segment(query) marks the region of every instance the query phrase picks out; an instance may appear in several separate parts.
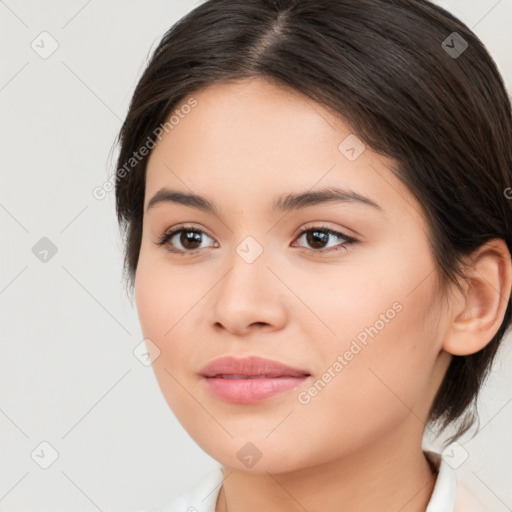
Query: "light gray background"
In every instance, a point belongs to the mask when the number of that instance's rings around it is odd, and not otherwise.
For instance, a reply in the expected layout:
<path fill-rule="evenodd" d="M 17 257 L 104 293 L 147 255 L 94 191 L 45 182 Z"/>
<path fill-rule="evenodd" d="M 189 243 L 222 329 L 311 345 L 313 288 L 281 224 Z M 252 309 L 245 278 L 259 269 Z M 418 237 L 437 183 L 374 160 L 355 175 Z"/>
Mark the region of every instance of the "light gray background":
<path fill-rule="evenodd" d="M 1 432 L 0 511 L 133 511 L 173 497 L 218 464 L 196 445 L 169 410 L 150 367 L 145 367 L 132 352 L 143 339 L 134 305 L 130 304 L 121 282 L 121 244 L 114 211 L 114 192 L 101 201 L 92 197 L 92 189 L 114 172 L 116 151 L 109 159 L 111 147 L 128 107 L 129 100 L 149 54 L 166 30 L 197 2 L 158 0 L 62 1 L 0 0 L 0 33 L 2 66 L 0 71 L 1 145 L 0 223 L 2 235 L 0 297 L 2 330 L 0 364 L 0 426 Z M 512 510 L 512 445 L 510 431 L 512 420 L 512 353 L 509 335 L 479 402 L 482 431 L 473 440 L 462 439 L 450 454 L 458 475 L 496 512 Z M 466 22 L 486 44 L 512 90 L 512 0 L 449 0 L 438 2 Z M 31 250 L 45 236 L 56 246 L 58 252 L 43 264 Z M 39 35 L 46 30 L 58 44 L 57 50 L 45 60 L 30 47 L 34 40 L 40 52 L 50 50 L 51 38 Z M 51 449 L 41 443 L 48 442 L 59 456 L 47 470 L 39 466 L 51 462 Z M 436 441 L 425 439 L 426 446 L 436 447 Z"/>

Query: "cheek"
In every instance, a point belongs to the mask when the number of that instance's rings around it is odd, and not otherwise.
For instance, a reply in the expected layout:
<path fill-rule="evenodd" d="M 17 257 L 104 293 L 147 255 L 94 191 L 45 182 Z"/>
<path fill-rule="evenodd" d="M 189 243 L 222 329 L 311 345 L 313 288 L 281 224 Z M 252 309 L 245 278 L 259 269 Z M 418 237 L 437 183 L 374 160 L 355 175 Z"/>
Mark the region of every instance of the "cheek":
<path fill-rule="evenodd" d="M 152 362 L 153 370 L 168 402 L 180 400 L 182 396 L 188 397 L 179 383 L 183 383 L 190 373 L 198 369 L 192 365 L 197 353 L 197 343 L 200 338 L 198 331 L 201 326 L 201 308 L 204 308 L 204 297 L 213 284 L 204 280 L 204 276 L 195 275 L 192 269 L 169 263 L 159 251 L 146 251 L 142 250 L 139 259 L 135 282 L 136 305 L 143 336 L 150 339 L 160 350 L 160 355 Z"/>
<path fill-rule="evenodd" d="M 141 250 L 135 281 L 136 304 L 139 317 L 144 336 L 155 339 L 155 343 L 160 343 L 164 344 L 173 338 L 174 333 L 186 324 L 186 315 L 198 301 L 201 295 L 201 287 L 190 272 L 184 272 L 179 266 L 167 264 L 164 253 L 165 249 L 160 249 L 156 251 L 147 251 Z"/>
<path fill-rule="evenodd" d="M 189 360 L 191 346 L 177 341 L 180 331 L 186 323 L 186 313 L 193 303 L 190 297 L 186 297 L 188 288 L 183 286 L 179 281 L 183 276 L 172 275 L 162 263 L 146 257 L 141 250 L 136 276 L 135 289 L 137 310 L 142 331 L 144 337 L 149 339 L 160 349 L 160 355 L 151 363 L 154 373 L 165 400 L 180 420 L 188 417 L 191 404 L 187 404 L 186 395 L 179 383 L 183 381 L 181 373 L 186 370 L 184 362 Z"/>
<path fill-rule="evenodd" d="M 409 358 L 412 364 L 429 354 L 436 355 L 431 341 L 436 322 L 434 306 L 438 299 L 435 281 L 434 264 L 428 248 L 420 233 L 409 233 L 409 240 L 390 240 L 385 244 L 359 251 L 356 259 L 347 259 L 348 267 L 322 269 L 315 277 L 306 277 L 303 293 L 308 299 L 308 304 L 324 324 L 322 338 L 326 341 L 318 348 L 332 356 L 332 348 L 343 353 L 356 343 L 362 348 L 357 357 L 375 365 L 391 364 L 390 356 L 398 362 Z M 417 251 L 406 251 L 412 242 Z M 383 357 L 384 351 L 389 357 Z M 353 352 L 358 350 L 356 345 Z"/>
<path fill-rule="evenodd" d="M 379 437 L 385 432 L 393 432 L 407 417 L 418 417 L 418 428 L 422 428 L 419 418 L 423 417 L 429 394 L 429 382 L 435 354 L 431 347 L 429 323 L 417 313 L 418 301 L 403 297 L 398 297 L 403 309 L 393 309 L 388 324 L 375 323 L 376 317 L 367 312 L 385 313 L 389 301 L 385 300 L 380 304 L 358 314 L 357 321 L 351 316 L 345 322 L 338 320 L 337 330 L 341 335 L 336 343 L 323 351 L 324 365 L 309 388 L 302 394 L 294 413 L 295 421 L 295 438 L 308 438 L 313 445 L 310 450 L 319 458 L 349 453 Z M 366 343 L 362 343 L 356 336 L 343 336 L 343 326 L 348 324 L 352 332 L 366 333 Z M 321 432 L 330 442 L 311 436 L 311 432 Z M 337 448 L 333 451 L 331 441 L 335 439 Z"/>
<path fill-rule="evenodd" d="M 332 279 L 336 274 L 330 270 L 331 280 L 315 292 L 311 286 L 305 293 L 312 300 L 308 304 L 322 320 L 322 336 L 316 335 L 316 356 L 315 375 L 319 378 L 318 385 L 304 399 L 312 398 L 305 408 L 310 410 L 313 418 L 333 414 L 341 424 L 346 423 L 348 413 L 355 423 L 344 426 L 349 430 L 356 426 L 350 435 L 361 436 L 364 431 L 381 428 L 387 421 L 392 422 L 416 409 L 422 409 L 429 389 L 429 382 L 439 348 L 436 343 L 439 317 L 434 306 L 437 298 L 433 272 L 430 276 L 431 262 L 425 249 L 425 256 L 399 260 L 385 257 L 376 259 L 371 266 L 367 261 L 347 272 L 340 272 L 338 279 Z"/>

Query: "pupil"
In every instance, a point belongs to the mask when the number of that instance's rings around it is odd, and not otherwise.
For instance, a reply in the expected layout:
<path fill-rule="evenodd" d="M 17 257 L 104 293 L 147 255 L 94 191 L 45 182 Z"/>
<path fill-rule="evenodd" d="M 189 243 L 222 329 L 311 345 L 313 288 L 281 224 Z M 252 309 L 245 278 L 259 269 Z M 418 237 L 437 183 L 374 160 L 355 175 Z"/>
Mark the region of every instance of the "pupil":
<path fill-rule="evenodd" d="M 194 249 L 200 246 L 201 240 L 201 235 L 199 232 L 191 231 L 184 231 L 181 235 L 181 240 L 180 241 L 184 247 L 191 249 Z M 197 242 L 197 246 L 194 245 L 194 242 Z M 192 248 L 190 245 L 188 244 L 192 244 Z"/>
<path fill-rule="evenodd" d="M 325 243 L 328 235 L 325 233 L 321 231 L 312 231 L 307 234 L 308 242 L 311 246 L 315 248 L 319 248 L 316 244 L 317 244 L 319 239 L 320 239 L 320 248 L 322 248 L 322 242 Z"/>

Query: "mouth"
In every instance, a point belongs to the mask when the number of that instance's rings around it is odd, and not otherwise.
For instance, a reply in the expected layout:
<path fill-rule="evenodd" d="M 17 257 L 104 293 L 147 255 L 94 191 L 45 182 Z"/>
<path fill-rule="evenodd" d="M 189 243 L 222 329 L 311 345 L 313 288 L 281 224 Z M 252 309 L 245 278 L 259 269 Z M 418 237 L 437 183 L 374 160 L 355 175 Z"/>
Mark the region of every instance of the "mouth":
<path fill-rule="evenodd" d="M 291 390 L 305 382 L 312 375 L 306 370 L 292 367 L 279 362 L 254 356 L 245 357 L 241 359 L 228 356 L 214 360 L 205 367 L 201 372 L 202 381 L 206 384 L 207 388 L 215 397 L 228 402 L 242 404 L 248 404 L 262 401 Z"/>
<path fill-rule="evenodd" d="M 216 375 L 212 377 L 206 377 L 209 378 L 213 378 L 236 379 L 257 379 L 261 378 L 268 379 L 280 378 L 293 377 L 300 377 L 302 376 L 281 375 L 239 375 L 223 374 L 219 374 L 221 375 Z M 303 375 L 304 377 L 308 375 Z"/>

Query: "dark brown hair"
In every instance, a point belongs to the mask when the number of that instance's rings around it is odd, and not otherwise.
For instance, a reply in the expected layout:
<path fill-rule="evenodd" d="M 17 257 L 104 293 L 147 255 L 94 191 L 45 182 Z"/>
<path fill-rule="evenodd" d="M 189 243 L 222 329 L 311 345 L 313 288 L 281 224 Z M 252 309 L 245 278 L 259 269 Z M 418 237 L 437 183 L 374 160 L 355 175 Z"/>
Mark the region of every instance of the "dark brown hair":
<path fill-rule="evenodd" d="M 430 241 L 441 283 L 453 282 L 460 286 L 457 276 L 464 278 L 463 257 L 493 238 L 503 239 L 512 253 L 512 202 L 504 192 L 512 183 L 512 133 L 511 104 L 496 65 L 477 36 L 466 25 L 445 10 L 425 0 L 208 0 L 193 9 L 164 34 L 138 83 L 117 140 L 120 144 L 115 188 L 117 217 L 126 239 L 124 269 L 132 293 L 141 243 L 147 155 L 126 168 L 135 151 L 150 141 L 178 103 L 210 84 L 258 76 L 285 87 L 290 87 L 326 107 L 348 122 L 354 133 L 374 151 L 398 162 L 394 171 L 420 202 L 430 229 Z M 477 395 L 488 373 L 500 343 L 511 323 L 510 295 L 504 319 L 493 339 L 479 352 L 466 356 L 454 356 L 430 410 L 429 424 L 444 428 L 460 419 L 458 430 L 446 444 L 463 435 L 477 419 Z"/>

